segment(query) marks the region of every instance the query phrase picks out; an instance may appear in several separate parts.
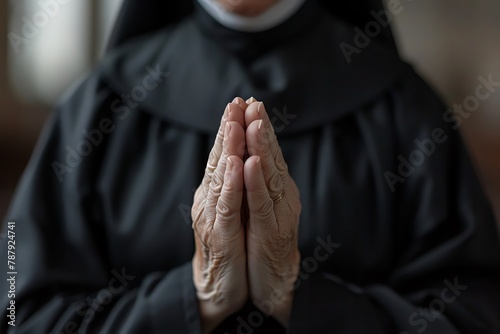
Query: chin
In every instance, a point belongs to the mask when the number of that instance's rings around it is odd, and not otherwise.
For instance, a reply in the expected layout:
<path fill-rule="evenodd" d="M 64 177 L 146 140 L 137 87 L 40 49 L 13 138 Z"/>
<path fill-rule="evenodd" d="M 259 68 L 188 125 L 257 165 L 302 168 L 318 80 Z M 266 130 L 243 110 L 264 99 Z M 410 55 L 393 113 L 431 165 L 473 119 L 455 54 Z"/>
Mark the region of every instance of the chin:
<path fill-rule="evenodd" d="M 266 11 L 270 7 L 280 0 L 215 0 L 219 3 L 232 13 L 243 16 L 250 17 L 254 17 L 259 15 Z"/>

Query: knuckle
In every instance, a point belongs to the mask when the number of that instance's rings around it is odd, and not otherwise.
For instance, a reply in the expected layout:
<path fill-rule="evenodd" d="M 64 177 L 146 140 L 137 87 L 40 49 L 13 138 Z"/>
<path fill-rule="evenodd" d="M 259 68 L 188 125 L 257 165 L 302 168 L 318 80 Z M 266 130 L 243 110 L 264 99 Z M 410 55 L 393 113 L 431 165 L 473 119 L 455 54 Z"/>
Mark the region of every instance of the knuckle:
<path fill-rule="evenodd" d="M 213 174 L 215 171 L 215 169 L 212 170 L 212 168 L 208 166 L 207 166 L 205 170 L 205 173 L 201 184 L 202 184 L 203 187 L 208 187 L 211 182 Z"/>
<path fill-rule="evenodd" d="M 206 167 L 206 171 L 209 173 L 213 173 L 215 170 L 218 162 L 220 158 L 220 155 L 214 150 L 212 150 L 209 156 Z"/>
<path fill-rule="evenodd" d="M 269 181 L 269 185 L 268 186 L 271 193 L 278 193 L 282 191 L 283 190 L 283 186 L 280 174 L 279 173 L 277 170 L 275 170 Z"/>
<path fill-rule="evenodd" d="M 209 186 L 210 190 L 212 194 L 220 194 L 222 189 L 223 183 L 223 178 L 222 171 L 221 173 L 220 169 L 217 169 L 213 175 Z"/>
<path fill-rule="evenodd" d="M 227 211 L 226 213 L 220 214 L 217 215 L 217 221 L 219 224 L 226 225 L 230 224 L 234 222 L 238 219 L 238 214 L 235 214 L 237 213 L 231 211 Z"/>
<path fill-rule="evenodd" d="M 277 159 L 275 159 L 276 163 L 276 168 L 277 166 L 278 171 L 282 178 L 288 178 L 289 174 L 288 170 L 288 166 L 282 157 Z"/>
<path fill-rule="evenodd" d="M 254 212 L 254 216 L 258 219 L 260 220 L 269 221 L 273 220 L 274 215 L 274 211 L 273 208 L 274 204 L 272 200 L 270 198 L 262 202 L 260 206 L 256 208 Z"/>
<path fill-rule="evenodd" d="M 216 204 L 219 197 L 219 195 L 217 194 L 212 193 L 212 191 L 209 191 L 209 193 L 205 199 L 204 204 L 204 205 L 207 210 L 205 211 L 210 211 L 211 209 L 215 207 Z"/>
<path fill-rule="evenodd" d="M 239 210 L 232 209 L 231 205 L 230 205 L 229 201 L 224 198 L 221 197 L 218 202 L 216 208 L 217 221 L 223 221 L 221 222 L 227 221 L 231 221 L 235 219 L 239 213 Z"/>
<path fill-rule="evenodd" d="M 221 119 L 220 124 L 218 131 L 218 137 L 215 139 L 220 141 L 224 136 L 225 127 L 227 119 L 224 114 Z"/>
<path fill-rule="evenodd" d="M 207 175 L 208 174 L 211 175 L 216 169 L 217 166 L 221 156 L 221 153 L 214 147 L 211 151 L 208 158 L 205 170 Z"/>
<path fill-rule="evenodd" d="M 210 182 L 213 175 L 216 170 L 216 167 L 212 166 L 207 164 L 206 169 L 205 167 L 205 172 L 203 180 L 203 184 L 204 183 Z"/>
<path fill-rule="evenodd" d="M 202 184 L 201 184 L 203 189 L 203 193 L 206 197 L 207 194 L 206 191 L 210 184 L 211 180 L 211 176 L 209 176 L 205 174 L 205 177 L 203 179 Z"/>
<path fill-rule="evenodd" d="M 226 204 L 226 201 L 221 198 L 218 202 L 216 208 L 216 212 L 218 217 L 226 217 L 231 215 L 231 210 L 229 206 L 229 205 Z"/>
<path fill-rule="evenodd" d="M 273 150 L 268 146 L 270 145 L 266 145 L 261 147 L 262 157 L 264 160 L 270 162 L 268 163 L 273 163 L 273 155 L 271 150 Z"/>
<path fill-rule="evenodd" d="M 234 196 L 235 188 L 235 184 L 234 186 L 233 182 L 230 182 L 230 176 L 227 172 L 224 176 L 224 183 L 222 187 L 221 193 L 221 197 L 222 195 L 227 196 Z"/>

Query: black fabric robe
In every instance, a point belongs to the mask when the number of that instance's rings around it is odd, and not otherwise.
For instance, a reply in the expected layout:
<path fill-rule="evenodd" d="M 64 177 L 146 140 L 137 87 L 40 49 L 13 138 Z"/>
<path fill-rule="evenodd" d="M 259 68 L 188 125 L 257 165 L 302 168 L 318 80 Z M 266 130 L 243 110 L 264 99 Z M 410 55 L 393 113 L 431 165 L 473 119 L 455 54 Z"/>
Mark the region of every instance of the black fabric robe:
<path fill-rule="evenodd" d="M 288 332 L 294 333 L 500 333 L 500 244 L 491 209 L 482 191 L 453 119 L 443 118 L 446 108 L 427 85 L 387 47 L 374 41 L 347 64 L 339 43 L 353 40 L 355 32 L 310 3 L 284 25 L 264 34 L 242 34 L 223 28 L 201 11 L 172 26 L 127 43 L 107 57 L 97 69 L 68 93 L 56 109 L 45 130 L 22 179 L 6 221 L 16 221 L 16 327 L 9 326 L 6 314 L 8 285 L 2 269 L 0 331 L 4 333 L 200 333 L 200 324 L 190 262 L 194 251 L 190 212 L 194 190 L 200 183 L 224 106 L 236 96 L 263 99 L 274 125 L 291 174 L 300 189 L 303 209 L 300 224 L 299 244 L 303 261 Z M 220 327 L 222 333 L 279 333 L 280 327 L 250 304 Z M 7 259 L 7 242 L 2 243 L 1 259 Z"/>

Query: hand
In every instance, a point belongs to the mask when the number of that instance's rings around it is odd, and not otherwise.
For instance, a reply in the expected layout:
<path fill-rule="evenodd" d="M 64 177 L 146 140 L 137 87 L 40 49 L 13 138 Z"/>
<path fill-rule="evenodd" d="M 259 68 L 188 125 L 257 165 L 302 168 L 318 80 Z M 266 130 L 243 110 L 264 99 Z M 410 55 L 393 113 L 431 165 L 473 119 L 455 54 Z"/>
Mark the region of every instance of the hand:
<path fill-rule="evenodd" d="M 246 134 L 246 143 L 250 157 L 246 161 L 244 167 L 244 179 L 249 214 L 246 231 L 248 274 L 248 279 L 250 298 L 260 310 L 275 317 L 283 326 L 287 327 L 293 301 L 293 288 L 299 272 L 300 260 L 300 253 L 298 249 L 298 228 L 301 206 L 299 191 L 294 181 L 290 176 L 274 131 L 270 121 L 262 103 L 249 100 L 250 104 L 245 112 Z M 272 308 L 268 308 L 271 302 Z"/>
<path fill-rule="evenodd" d="M 243 178 L 243 157 L 245 150 L 244 115 L 245 103 L 240 99 L 236 99 L 226 108 L 214 146 L 210 154 L 203 181 L 195 194 L 192 215 L 196 249 L 192 263 L 194 284 L 196 288 L 202 322 L 203 331 L 207 333 L 212 331 L 227 317 L 244 306 L 248 298 L 246 263 L 245 236 L 244 226 L 241 217 L 241 210 L 244 185 Z"/>

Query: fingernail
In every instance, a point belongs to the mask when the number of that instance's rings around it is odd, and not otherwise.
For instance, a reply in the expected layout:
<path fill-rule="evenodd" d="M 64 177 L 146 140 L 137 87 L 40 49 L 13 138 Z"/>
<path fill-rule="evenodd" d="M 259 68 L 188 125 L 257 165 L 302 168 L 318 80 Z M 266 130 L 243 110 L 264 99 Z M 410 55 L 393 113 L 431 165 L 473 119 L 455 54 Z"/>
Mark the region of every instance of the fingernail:
<path fill-rule="evenodd" d="M 258 124 L 258 128 L 259 132 L 261 131 L 263 123 L 263 120 L 261 119 Z"/>
<path fill-rule="evenodd" d="M 229 156 L 227 159 L 227 169 L 228 171 L 232 171 L 234 167 L 234 163 Z"/>
<path fill-rule="evenodd" d="M 257 166 L 261 167 L 260 166 L 260 159 L 261 161 L 260 157 L 257 157 L 256 162 L 255 162 Z"/>
<path fill-rule="evenodd" d="M 241 98 L 237 97 L 233 99 L 232 103 L 239 104 L 240 100 L 240 99 Z"/>
<path fill-rule="evenodd" d="M 258 101 L 253 97 L 249 98 L 246 102 L 248 104 L 250 104 L 256 102 Z"/>

